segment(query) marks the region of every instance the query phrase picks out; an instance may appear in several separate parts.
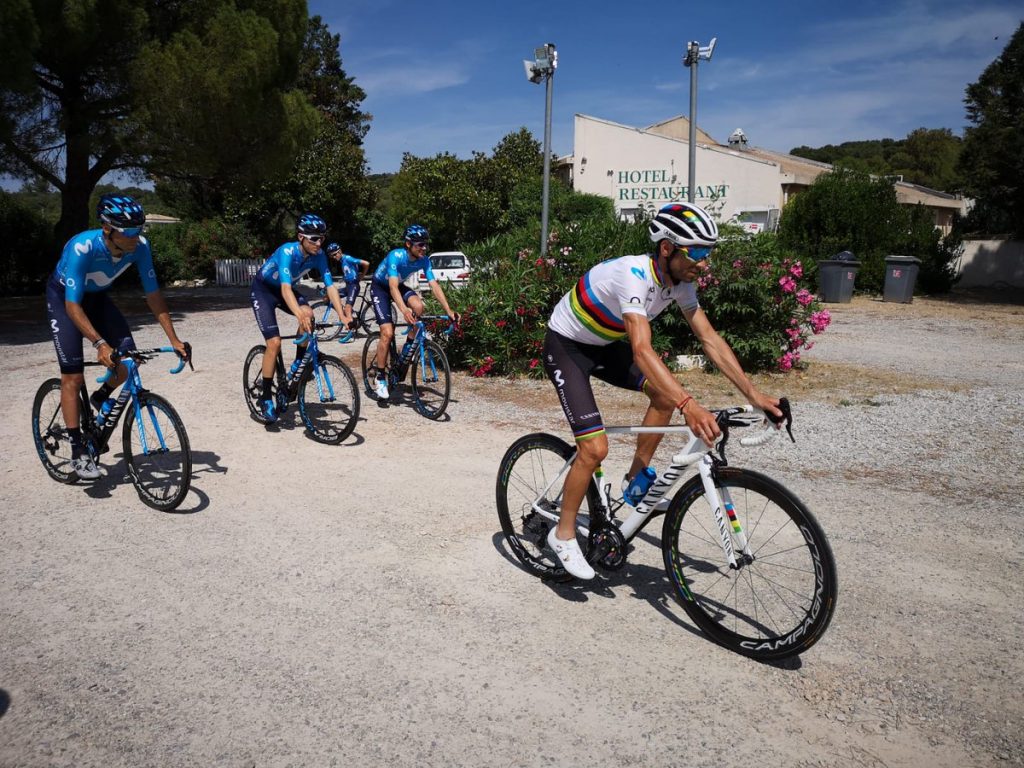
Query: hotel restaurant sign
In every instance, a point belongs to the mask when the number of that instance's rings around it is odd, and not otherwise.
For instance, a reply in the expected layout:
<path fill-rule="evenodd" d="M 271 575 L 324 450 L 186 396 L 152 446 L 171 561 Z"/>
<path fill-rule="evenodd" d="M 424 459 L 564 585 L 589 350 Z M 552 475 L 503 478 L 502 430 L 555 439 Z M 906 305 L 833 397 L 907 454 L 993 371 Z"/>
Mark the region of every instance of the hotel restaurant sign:
<path fill-rule="evenodd" d="M 617 171 L 616 190 L 615 202 L 668 202 L 688 198 L 688 185 L 675 183 L 677 177 L 664 169 Z M 694 198 L 698 200 L 719 200 L 727 196 L 729 184 L 714 184 L 696 186 Z"/>

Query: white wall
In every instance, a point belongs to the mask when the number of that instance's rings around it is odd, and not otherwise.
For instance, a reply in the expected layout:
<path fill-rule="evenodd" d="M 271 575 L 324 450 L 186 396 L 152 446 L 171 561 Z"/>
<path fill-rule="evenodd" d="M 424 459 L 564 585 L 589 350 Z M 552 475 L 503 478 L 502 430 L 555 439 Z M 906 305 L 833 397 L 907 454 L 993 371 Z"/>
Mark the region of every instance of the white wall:
<path fill-rule="evenodd" d="M 687 142 L 665 137 L 583 115 L 576 115 L 574 128 L 573 173 L 574 186 L 577 191 L 605 196 L 613 199 L 617 211 L 646 207 L 657 208 L 673 200 L 685 200 L 687 196 L 689 146 Z M 781 173 L 777 164 L 747 156 L 740 152 L 723 148 L 711 148 L 698 145 L 696 152 L 696 202 L 707 207 L 717 195 L 720 200 L 719 218 L 725 221 L 737 211 L 748 207 L 781 206 Z"/>
<path fill-rule="evenodd" d="M 965 240 L 964 245 L 964 252 L 961 258 L 959 273 L 961 277 L 957 287 L 1011 287 L 1024 288 L 1024 241 L 996 240 Z"/>

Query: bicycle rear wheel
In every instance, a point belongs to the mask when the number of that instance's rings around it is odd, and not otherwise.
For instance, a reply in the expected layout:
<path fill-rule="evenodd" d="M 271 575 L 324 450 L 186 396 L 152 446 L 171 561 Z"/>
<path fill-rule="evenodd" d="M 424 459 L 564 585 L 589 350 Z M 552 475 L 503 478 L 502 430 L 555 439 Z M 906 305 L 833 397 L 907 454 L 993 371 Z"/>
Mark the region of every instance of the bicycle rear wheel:
<path fill-rule="evenodd" d="M 368 335 L 379 332 L 380 328 L 375 315 L 372 305 L 369 301 L 364 301 L 361 309 L 359 313 L 359 327 Z"/>
<path fill-rule="evenodd" d="M 666 570 L 686 613 L 712 640 L 733 651 L 762 661 L 783 659 L 806 651 L 822 636 L 834 613 L 838 592 L 838 579 L 833 554 L 822 529 L 801 501 L 781 484 L 757 472 L 724 466 L 716 471 L 716 488 L 727 490 L 754 557 L 746 563 L 740 551 L 735 552 L 740 568 L 731 570 L 723 553 L 719 529 L 698 477 L 685 484 L 673 498 L 666 515 L 661 537 Z"/>
<path fill-rule="evenodd" d="M 246 357 L 243 367 L 243 394 L 250 413 L 255 420 L 262 424 L 268 424 L 267 420 L 263 415 L 260 405 L 262 394 L 263 379 L 262 372 L 263 357 L 266 349 L 265 345 L 257 345 L 250 349 Z M 276 369 L 271 391 L 276 402 L 279 383 Z"/>
<path fill-rule="evenodd" d="M 567 460 L 575 453 L 574 447 L 554 436 L 542 433 L 534 433 L 518 439 L 507 451 L 500 464 L 496 485 L 496 499 L 499 519 L 509 547 L 528 572 L 542 578 L 568 580 L 572 578 L 559 564 L 547 544 L 548 531 L 556 524 L 561 508 L 561 498 Z M 592 480 L 577 518 L 577 528 L 589 523 L 590 511 L 599 508 L 599 494 L 596 485 Z M 577 538 L 583 551 L 587 554 L 588 538 L 577 530 Z"/>
<path fill-rule="evenodd" d="M 329 300 L 318 300 L 311 305 L 311 309 L 313 310 L 314 318 L 317 323 L 338 323 L 340 320 L 333 308 Z M 341 334 L 344 329 L 339 325 L 334 325 L 330 327 L 318 328 L 315 331 L 319 341 L 330 341 L 335 339 Z"/>
<path fill-rule="evenodd" d="M 360 407 L 360 397 L 356 380 L 350 369 L 340 359 L 330 356 L 320 355 L 318 366 L 306 368 L 300 385 L 298 402 L 301 418 L 314 439 L 325 444 L 339 444 L 351 434 L 357 424 Z"/>
<path fill-rule="evenodd" d="M 77 475 L 71 467 L 72 455 L 71 445 L 60 404 L 61 400 L 61 381 L 57 378 L 52 378 L 45 381 L 38 389 L 34 400 L 32 412 L 32 433 L 37 453 L 47 472 L 53 479 L 63 483 L 74 483 L 77 479 Z"/>
<path fill-rule="evenodd" d="M 163 511 L 169 511 L 178 507 L 190 489 L 192 459 L 189 441 L 182 420 L 169 402 L 159 395 L 144 391 L 137 395 L 137 407 L 127 407 L 122 435 L 124 453 L 130 476 L 142 501 L 150 507 Z"/>
<path fill-rule="evenodd" d="M 422 415 L 431 420 L 439 419 L 445 412 L 450 398 L 450 368 L 446 355 L 440 346 L 433 340 L 425 339 L 422 359 L 418 354 L 414 355 L 411 370 L 411 385 L 416 409 Z"/>
<path fill-rule="evenodd" d="M 375 389 L 375 382 L 378 377 L 379 370 L 376 359 L 378 349 L 381 342 L 379 332 L 375 332 L 368 335 L 364 344 L 361 357 L 362 381 L 364 389 L 368 397 L 375 401 L 378 399 Z M 389 387 L 391 386 L 390 375 L 390 363 L 395 359 L 395 350 L 392 344 L 388 357 L 388 364 L 385 368 L 385 376 L 389 381 Z"/>

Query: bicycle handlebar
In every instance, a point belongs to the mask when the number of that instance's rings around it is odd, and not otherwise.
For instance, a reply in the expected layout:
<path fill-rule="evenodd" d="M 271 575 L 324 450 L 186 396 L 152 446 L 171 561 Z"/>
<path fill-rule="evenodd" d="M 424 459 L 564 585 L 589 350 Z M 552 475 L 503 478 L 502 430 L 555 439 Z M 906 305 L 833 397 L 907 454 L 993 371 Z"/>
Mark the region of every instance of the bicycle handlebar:
<path fill-rule="evenodd" d="M 103 375 L 97 378 L 96 382 L 102 384 L 110 380 L 114 375 L 117 365 L 123 357 L 131 357 L 138 365 L 162 353 L 173 352 L 178 356 L 179 364 L 174 368 L 168 370 L 172 374 L 178 374 L 183 370 L 186 364 L 194 371 L 192 360 L 192 348 L 190 344 L 185 342 L 187 356 L 181 356 L 172 346 L 166 346 L 142 350 L 128 350 L 122 354 L 114 353 L 111 358 L 115 361 L 115 367 L 106 369 Z"/>

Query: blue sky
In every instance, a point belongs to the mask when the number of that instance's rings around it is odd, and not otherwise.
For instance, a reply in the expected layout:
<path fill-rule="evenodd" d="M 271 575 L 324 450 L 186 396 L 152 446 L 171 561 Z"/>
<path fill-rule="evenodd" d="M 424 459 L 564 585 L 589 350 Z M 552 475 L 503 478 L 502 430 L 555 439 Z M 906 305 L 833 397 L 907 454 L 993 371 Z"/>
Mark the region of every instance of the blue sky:
<path fill-rule="evenodd" d="M 829 2 L 756 3 L 745 0 L 693 3 L 629 4 L 604 0 L 524 0 L 508 3 L 462 0 L 415 2 L 403 0 L 309 0 L 310 14 L 320 14 L 333 32 L 341 35 L 342 66 L 368 94 L 362 108 L 375 117 L 364 145 L 371 172 L 394 172 L 405 151 L 424 157 L 447 151 L 466 158 L 475 150 L 489 153 L 503 136 L 525 125 L 539 141 L 543 137 L 544 86 L 528 83 L 521 62 L 546 41 L 558 46 L 559 62 L 553 89 L 552 151 L 561 156 L 572 152 L 573 114 L 580 113 L 640 127 L 689 111 L 689 71 L 681 63 L 687 41 L 719 39 L 712 60 L 699 66 L 698 124 L 722 143 L 735 128 L 743 128 L 752 145 L 784 151 L 802 144 L 814 146 L 859 139 L 902 138 L 915 127 L 949 128 L 959 135 L 965 124 L 963 91 L 1002 50 L 1024 16 L 1020 1 L 979 0 L 974 3 L 931 0 L 855 3 L 838 10 Z"/>

